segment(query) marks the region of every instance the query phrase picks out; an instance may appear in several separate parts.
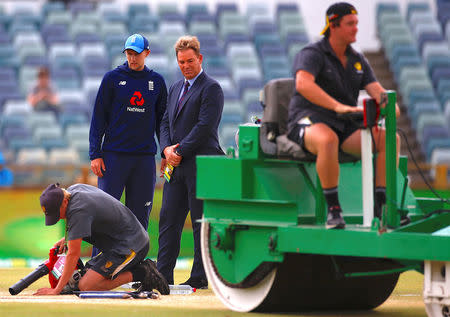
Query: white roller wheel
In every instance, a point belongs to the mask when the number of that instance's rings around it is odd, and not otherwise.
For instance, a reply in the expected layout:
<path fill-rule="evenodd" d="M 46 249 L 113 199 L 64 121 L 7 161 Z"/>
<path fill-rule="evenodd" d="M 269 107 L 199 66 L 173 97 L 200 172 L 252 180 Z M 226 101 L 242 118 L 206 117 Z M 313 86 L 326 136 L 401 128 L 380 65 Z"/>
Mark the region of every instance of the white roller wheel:
<path fill-rule="evenodd" d="M 202 221 L 201 230 L 201 249 L 204 267 L 209 283 L 215 294 L 226 306 L 232 310 L 242 312 L 248 312 L 254 310 L 262 303 L 268 294 L 274 282 L 277 269 L 272 270 L 262 281 L 253 287 L 245 288 L 233 288 L 224 284 L 216 274 L 210 256 L 209 248 L 208 223 Z"/>
<path fill-rule="evenodd" d="M 423 294 L 425 306 L 428 317 L 450 317 L 450 262 L 430 261 L 425 261 L 424 270 L 424 294 Z"/>
<path fill-rule="evenodd" d="M 425 306 L 428 317 L 450 317 L 450 306 L 448 305 L 443 304 L 439 303 L 425 303 Z"/>

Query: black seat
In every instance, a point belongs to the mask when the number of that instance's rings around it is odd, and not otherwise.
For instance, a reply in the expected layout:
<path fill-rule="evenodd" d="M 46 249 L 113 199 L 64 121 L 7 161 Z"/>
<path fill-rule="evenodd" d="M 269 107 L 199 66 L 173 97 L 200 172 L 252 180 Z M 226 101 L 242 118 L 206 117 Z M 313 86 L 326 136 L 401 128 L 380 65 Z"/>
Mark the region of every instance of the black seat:
<path fill-rule="evenodd" d="M 264 87 L 264 104 L 265 104 L 260 133 L 260 142 L 262 151 L 269 156 L 285 159 L 291 159 L 310 162 L 315 162 L 316 156 L 303 150 L 298 144 L 288 139 L 287 134 L 288 110 L 289 103 L 292 96 L 295 91 L 295 82 L 293 78 L 281 78 L 269 81 Z M 341 151 L 339 153 L 339 162 L 354 162 L 361 159 Z"/>

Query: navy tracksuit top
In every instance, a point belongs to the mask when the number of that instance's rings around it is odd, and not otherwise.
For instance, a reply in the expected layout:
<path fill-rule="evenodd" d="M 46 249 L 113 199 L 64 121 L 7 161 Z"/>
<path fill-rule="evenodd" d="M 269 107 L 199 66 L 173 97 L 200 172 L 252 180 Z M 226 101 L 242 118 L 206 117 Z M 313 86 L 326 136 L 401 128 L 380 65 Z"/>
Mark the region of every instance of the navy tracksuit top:
<path fill-rule="evenodd" d="M 89 140 L 90 144 L 89 153 L 91 160 L 102 157 L 102 151 L 119 152 L 130 154 L 145 154 L 156 155 L 157 147 L 154 136 L 156 132 L 159 141 L 160 123 L 166 108 L 167 96 L 167 90 L 163 76 L 145 66 L 143 71 L 134 71 L 129 68 L 126 61 L 124 64 L 105 74 L 100 86 L 96 99 L 91 122 Z"/>

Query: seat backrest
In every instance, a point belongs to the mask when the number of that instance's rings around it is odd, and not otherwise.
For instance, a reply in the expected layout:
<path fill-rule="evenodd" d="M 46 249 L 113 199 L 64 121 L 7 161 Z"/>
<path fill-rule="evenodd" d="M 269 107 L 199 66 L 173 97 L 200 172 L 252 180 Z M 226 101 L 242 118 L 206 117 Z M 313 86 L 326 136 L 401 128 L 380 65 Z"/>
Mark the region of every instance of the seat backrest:
<path fill-rule="evenodd" d="M 292 78 L 280 78 L 269 81 L 264 87 L 264 101 L 265 107 L 260 132 L 260 142 L 261 148 L 264 153 L 272 156 L 276 156 L 280 158 L 287 158 L 304 161 L 315 161 L 316 157 L 308 152 L 287 137 L 287 129 L 289 104 L 295 90 L 295 80 Z M 360 159 L 353 156 L 339 151 L 339 162 L 354 162 Z"/>
<path fill-rule="evenodd" d="M 283 134 L 287 132 L 288 110 L 288 106 L 294 91 L 295 82 L 293 78 L 281 78 L 269 81 L 264 88 L 264 105 L 265 103 L 264 113 L 262 121 L 265 122 L 275 123 L 278 127 L 278 134 Z"/>

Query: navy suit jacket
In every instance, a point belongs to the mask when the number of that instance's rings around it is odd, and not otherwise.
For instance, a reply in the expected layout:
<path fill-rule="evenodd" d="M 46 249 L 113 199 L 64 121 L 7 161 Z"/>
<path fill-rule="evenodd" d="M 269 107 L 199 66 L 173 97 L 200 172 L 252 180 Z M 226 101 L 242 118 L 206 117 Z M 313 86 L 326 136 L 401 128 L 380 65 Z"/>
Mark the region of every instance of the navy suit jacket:
<path fill-rule="evenodd" d="M 224 98 L 222 89 L 218 82 L 210 77 L 203 71 L 197 78 L 192 86 L 187 93 L 182 101 L 183 105 L 180 111 L 177 114 L 178 103 L 178 99 L 184 84 L 184 79 L 175 83 L 170 87 L 167 102 L 167 106 L 161 123 L 160 138 L 161 156 L 165 157 L 163 152 L 166 147 L 179 143 L 177 151 L 183 158 L 179 167 L 195 164 L 195 157 L 198 155 L 223 155 L 224 153 L 219 144 L 218 137 L 218 129 L 222 114 L 224 102 Z"/>

